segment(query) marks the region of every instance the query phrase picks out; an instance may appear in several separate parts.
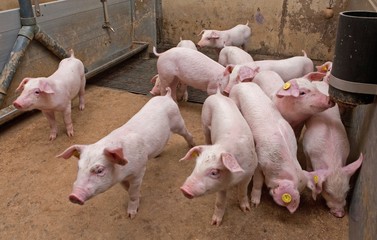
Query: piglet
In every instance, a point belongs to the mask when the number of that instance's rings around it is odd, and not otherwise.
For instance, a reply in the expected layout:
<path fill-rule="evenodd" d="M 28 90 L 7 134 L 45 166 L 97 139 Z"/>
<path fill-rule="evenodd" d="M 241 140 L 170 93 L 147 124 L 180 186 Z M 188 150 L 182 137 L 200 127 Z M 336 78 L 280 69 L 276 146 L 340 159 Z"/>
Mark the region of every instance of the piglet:
<path fill-rule="evenodd" d="M 284 118 L 292 127 L 298 140 L 305 121 L 314 114 L 321 112 L 329 108 L 333 107 L 335 103 L 329 98 L 329 96 L 321 92 L 312 81 L 320 81 L 325 75 L 324 73 L 312 72 L 300 78 L 291 79 L 285 83 L 281 77 L 274 71 L 261 71 L 254 77 L 253 81 L 261 87 L 261 88 L 274 103 Z"/>
<path fill-rule="evenodd" d="M 189 150 L 181 160 L 196 159 L 196 164 L 192 173 L 186 180 L 180 189 L 186 197 L 190 199 L 212 193 L 217 192 L 217 195 L 214 213 L 212 217 L 212 225 L 220 225 L 222 221 L 225 210 L 227 190 L 233 186 L 238 186 L 238 197 L 241 210 L 245 212 L 250 210 L 249 200 L 247 194 L 247 188 L 257 165 L 257 159 L 255 151 L 253 137 L 250 128 L 233 101 L 219 93 L 210 96 L 204 101 L 202 112 L 202 124 L 207 145 L 203 145 L 197 146 Z"/>
<path fill-rule="evenodd" d="M 71 56 L 62 60 L 59 65 L 58 69 L 49 77 L 28 78 L 23 79 L 16 90 L 15 92 L 22 91 L 21 95 L 12 103 L 16 108 L 24 111 L 36 109 L 41 110 L 49 122 L 51 130 L 49 138 L 51 140 L 55 139 L 58 131 L 55 119 L 55 112 L 63 112 L 63 116 L 67 131 L 67 135 L 71 137 L 74 134 L 71 116 L 71 101 L 78 93 L 79 97 L 79 109 L 83 110 L 85 105 L 84 100 L 85 86 L 86 82 L 84 69 L 84 65 L 79 59 L 75 58 L 73 50 L 70 51 Z"/>
<path fill-rule="evenodd" d="M 69 196 L 70 202 L 82 205 L 87 200 L 100 193 L 104 192 L 115 184 L 119 182 L 125 187 L 129 194 L 129 200 L 127 212 L 130 219 L 134 218 L 138 210 L 140 198 L 140 190 L 142 181 L 146 168 L 147 160 L 157 156 L 161 153 L 170 136 L 171 132 L 176 133 L 184 137 L 190 147 L 194 146 L 193 137 L 187 130 L 177 105 L 172 99 L 170 88 L 165 96 L 158 96 L 150 99 L 139 112 L 134 115 L 128 122 L 108 135 L 93 144 L 85 145 L 73 145 L 57 156 L 67 159 L 73 155 L 79 158 L 77 178 L 73 186 L 73 191 Z"/>
<path fill-rule="evenodd" d="M 337 217 L 343 217 L 345 214 L 346 199 L 349 188 L 349 181 L 351 177 L 361 165 L 363 160 L 362 153 L 357 160 L 347 165 L 346 161 L 350 152 L 350 148 L 345 128 L 341 120 L 338 105 L 324 111 L 316 114 L 309 118 L 305 124 L 306 129 L 303 135 L 302 143 L 304 152 L 307 158 L 307 165 L 316 170 L 323 170 L 320 179 L 323 179 L 316 184 L 317 192 L 313 196 L 314 200 L 317 194 L 321 192 L 332 214 Z M 328 94 L 329 85 L 325 82 L 314 82 L 323 93 Z"/>
<path fill-rule="evenodd" d="M 251 55 L 245 51 L 238 47 L 232 46 L 225 46 L 220 52 L 218 61 L 221 65 L 226 66 L 230 64 L 235 64 L 233 65 L 246 63 L 250 62 L 253 62 L 253 59 Z"/>
<path fill-rule="evenodd" d="M 300 201 L 300 193 L 304 190 L 306 186 L 315 191 L 314 182 L 313 178 L 315 173 L 311 173 L 303 171 L 297 159 L 297 145 L 293 130 L 287 121 L 281 115 L 273 103 L 262 90 L 258 85 L 252 82 L 248 82 L 235 85 L 230 92 L 230 98 L 234 100 L 248 124 L 253 134 L 256 145 L 256 149 L 258 160 L 258 167 L 255 171 L 251 196 L 251 200 L 254 205 L 259 205 L 263 183 L 265 177 L 265 183 L 270 190 L 270 194 L 278 205 L 286 207 L 290 213 L 294 213 L 298 208 Z"/>
<path fill-rule="evenodd" d="M 192 49 L 179 47 L 174 47 L 160 54 L 156 53 L 158 57 L 157 68 L 160 81 L 160 90 L 163 95 L 167 86 L 172 89 L 172 95 L 173 99 L 177 99 L 176 89 L 179 81 L 182 84 L 207 92 L 208 95 L 215 94 L 217 90 L 217 86 L 220 85 L 222 89 L 227 84 L 229 73 L 222 65 L 200 52 Z"/>
<path fill-rule="evenodd" d="M 188 48 L 195 50 L 197 50 L 197 48 L 194 42 L 190 40 L 181 39 L 183 38 L 181 36 L 180 41 L 177 45 L 177 47 L 181 47 Z"/>
<path fill-rule="evenodd" d="M 176 95 L 177 101 L 187 101 L 188 99 L 188 94 L 187 87 L 184 83 L 178 82 L 177 86 Z M 159 75 L 157 74 L 153 77 L 152 77 L 151 81 L 154 85 L 152 89 L 151 88 L 150 93 L 154 96 L 160 95 L 160 82 Z M 190 40 L 184 40 L 180 37 L 180 41 L 177 45 L 177 47 L 189 48 L 195 50 L 197 50 L 195 43 L 194 43 Z M 160 56 L 159 55 L 154 47 L 153 51 L 156 56 Z"/>
<path fill-rule="evenodd" d="M 229 46 L 235 46 L 242 47 L 244 50 L 251 35 L 251 28 L 249 27 L 248 22 L 245 24 L 239 24 L 234 27 L 230 29 L 221 31 L 222 30 L 203 30 L 198 34 L 200 35 L 202 34 L 201 40 L 196 44 L 200 47 L 208 47 L 220 49 L 224 47 L 224 45 Z"/>
<path fill-rule="evenodd" d="M 277 60 L 262 60 L 249 63 L 250 65 L 259 67 L 261 71 L 271 70 L 279 74 L 282 79 L 285 82 L 294 78 L 298 78 L 303 76 L 314 71 L 314 65 L 311 59 L 307 57 L 307 54 L 303 50 L 304 56 L 297 56 L 285 59 Z"/>

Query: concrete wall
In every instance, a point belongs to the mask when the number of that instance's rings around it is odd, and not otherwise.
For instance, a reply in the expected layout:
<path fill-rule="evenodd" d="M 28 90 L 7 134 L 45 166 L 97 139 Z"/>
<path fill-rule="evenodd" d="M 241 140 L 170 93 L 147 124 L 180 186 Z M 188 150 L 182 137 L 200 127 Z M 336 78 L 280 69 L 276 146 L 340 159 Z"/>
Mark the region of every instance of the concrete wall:
<path fill-rule="evenodd" d="M 318 0 L 309 1 L 291 0 L 271 0 L 267 1 L 261 0 L 246 1 L 236 0 L 229 2 L 210 0 L 206 1 L 194 0 L 190 1 L 176 0 L 161 0 L 162 8 L 162 19 L 161 33 L 162 35 L 161 46 L 173 46 L 177 44 L 180 37 L 197 42 L 201 37 L 196 35 L 203 29 L 216 29 L 221 30 L 228 29 L 240 23 L 245 24 L 248 20 L 252 30 L 252 36 L 248 44 L 247 51 L 255 55 L 291 56 L 296 55 L 300 55 L 303 48 L 313 60 L 331 60 L 333 55 L 338 13 L 344 10 L 347 0 L 335 0 L 333 8 L 335 14 L 333 18 L 327 19 L 323 16 L 323 11 L 328 5 L 328 1 Z"/>

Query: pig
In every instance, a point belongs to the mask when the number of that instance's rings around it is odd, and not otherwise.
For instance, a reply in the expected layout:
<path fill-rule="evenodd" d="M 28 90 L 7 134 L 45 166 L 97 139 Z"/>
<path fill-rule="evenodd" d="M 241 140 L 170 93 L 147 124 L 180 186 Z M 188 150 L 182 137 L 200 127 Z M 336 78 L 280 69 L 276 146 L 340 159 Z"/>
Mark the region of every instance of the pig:
<path fill-rule="evenodd" d="M 166 87 L 170 87 L 172 90 L 172 96 L 174 100 L 177 100 L 176 90 L 178 82 L 206 92 L 209 95 L 215 94 L 220 83 L 221 92 L 228 82 L 229 74 L 222 65 L 200 52 L 192 49 L 179 47 L 174 47 L 158 55 L 157 68 L 160 81 L 160 90 L 163 95 Z"/>
<path fill-rule="evenodd" d="M 177 47 L 181 47 L 190 48 L 194 50 L 197 50 L 197 48 L 194 42 L 190 40 L 186 40 L 182 39 L 182 38 L 181 36 L 180 41 L 177 45 Z"/>
<path fill-rule="evenodd" d="M 208 47 L 220 49 L 224 47 L 224 45 L 229 46 L 237 46 L 245 49 L 247 43 L 251 35 L 251 28 L 249 27 L 248 22 L 245 24 L 239 24 L 232 28 L 227 30 L 203 30 L 198 34 L 203 36 L 197 44 L 200 47 Z"/>
<path fill-rule="evenodd" d="M 303 51 L 304 56 L 297 56 L 285 59 L 275 60 L 264 60 L 256 61 L 248 63 L 251 67 L 255 67 L 255 65 L 260 68 L 260 71 L 264 71 L 269 70 L 274 71 L 280 75 L 284 82 L 288 81 L 294 78 L 298 78 L 303 76 L 309 73 L 314 71 L 314 65 L 311 59 L 307 57 L 306 51 Z"/>
<path fill-rule="evenodd" d="M 129 194 L 129 201 L 127 211 L 128 215 L 132 220 L 136 215 L 139 207 L 141 183 L 146 169 L 147 160 L 158 156 L 162 151 L 170 136 L 171 132 L 181 135 L 186 141 L 191 148 L 195 145 L 192 135 L 187 130 L 177 104 L 171 99 L 171 90 L 168 88 L 166 96 L 159 96 L 152 98 L 126 123 L 95 143 L 87 145 L 72 145 L 56 157 L 67 159 L 73 155 L 79 158 L 77 178 L 73 186 L 73 190 L 68 199 L 73 203 L 83 205 L 85 201 L 109 189 L 118 182 L 122 184 Z"/>
<path fill-rule="evenodd" d="M 217 94 L 209 96 L 204 102 L 202 112 L 202 124 L 207 145 L 202 145 L 191 148 L 181 160 L 185 160 L 196 159 L 196 164 L 192 173 L 186 180 L 180 189 L 186 197 L 190 199 L 212 193 L 217 192 L 215 208 L 212 218 L 211 224 L 219 226 L 221 224 L 225 210 L 227 190 L 233 186 L 238 186 L 238 197 L 241 210 L 245 212 L 250 210 L 249 200 L 247 194 L 247 189 L 257 164 L 257 160 L 252 133 L 248 125 L 235 104 L 230 98 L 221 95 L 219 90 Z"/>
<path fill-rule="evenodd" d="M 298 140 L 304 123 L 308 118 L 317 113 L 325 110 L 334 106 L 335 104 L 329 97 L 329 96 L 321 92 L 312 81 L 320 81 L 325 75 L 324 73 L 312 72 L 300 78 L 291 79 L 285 83 L 277 73 L 273 71 L 261 71 L 254 77 L 253 81 L 261 87 L 261 88 L 274 103 L 283 117 L 292 127 Z"/>
<path fill-rule="evenodd" d="M 234 85 L 239 83 L 252 81 L 259 71 L 259 67 L 253 67 L 241 64 L 236 65 L 230 64 L 228 66 L 227 64 L 225 71 L 228 73 L 229 77 L 228 83 L 224 89 L 223 91 L 224 95 L 228 96 L 231 89 Z"/>
<path fill-rule="evenodd" d="M 177 85 L 177 101 L 187 101 L 188 99 L 188 94 L 187 87 L 186 85 L 179 82 Z M 155 95 L 160 95 L 160 80 L 158 76 L 158 74 L 156 74 L 151 80 L 151 81 L 154 85 L 154 86 L 150 92 L 152 95 L 157 96 Z M 177 45 L 177 47 L 181 47 L 188 48 L 195 50 L 197 50 L 196 45 L 190 40 L 184 40 L 180 37 L 180 41 Z M 157 57 L 158 56 L 160 55 L 157 53 L 155 48 L 153 48 L 153 51 Z"/>
<path fill-rule="evenodd" d="M 241 64 L 245 63 L 252 62 L 254 61 L 251 55 L 249 54 L 245 51 L 238 47 L 232 46 L 225 46 L 220 52 L 218 61 L 221 65 L 226 66 L 230 64 Z"/>
<path fill-rule="evenodd" d="M 294 213 L 298 208 L 300 201 L 300 193 L 307 187 L 313 191 L 316 191 L 314 181 L 315 172 L 308 172 L 302 169 L 297 159 L 297 145 L 294 133 L 290 125 L 282 116 L 274 104 L 256 83 L 252 82 L 246 82 L 234 86 L 231 91 L 229 97 L 234 100 L 249 125 L 254 137 L 258 162 L 258 166 L 254 173 L 252 190 L 251 195 L 251 201 L 255 206 L 259 206 L 263 182 L 268 186 L 270 194 L 278 205 L 286 207 L 290 213 Z"/>
<path fill-rule="evenodd" d="M 345 215 L 345 210 L 347 193 L 349 189 L 349 181 L 351 177 L 361 165 L 363 160 L 363 154 L 355 161 L 347 165 L 346 164 L 350 149 L 346 131 L 341 119 L 338 105 L 324 111 L 316 114 L 309 118 L 305 124 L 306 129 L 303 134 L 302 140 L 303 150 L 307 159 L 307 166 L 315 170 L 323 170 L 320 178 L 323 181 L 319 181 L 316 186 L 318 190 L 313 196 L 314 200 L 317 194 L 321 193 L 325 200 L 327 205 L 334 216 L 340 218 Z M 324 94 L 328 94 L 329 85 L 325 82 L 314 82 L 317 86 Z"/>
<path fill-rule="evenodd" d="M 73 126 L 71 116 L 71 102 L 74 97 L 79 96 L 79 110 L 83 110 L 85 106 L 84 96 L 86 80 L 84 66 L 82 62 L 74 56 L 74 51 L 70 49 L 70 57 L 64 59 L 60 62 L 57 70 L 50 77 L 42 77 L 32 78 L 28 77 L 23 79 L 16 90 L 16 92 L 22 91 L 20 95 L 13 103 L 14 107 L 20 110 L 24 111 L 36 109 L 41 110 L 49 122 L 50 130 L 49 141 L 56 139 L 58 130 L 56 121 L 55 120 L 55 112 L 62 112 L 68 136 L 70 137 L 74 135 Z"/>
<path fill-rule="evenodd" d="M 184 102 L 188 101 L 188 94 L 187 87 L 186 85 L 181 83 L 182 82 L 178 82 L 176 92 L 177 97 L 177 101 L 184 101 Z M 150 93 L 154 96 L 160 95 L 160 81 L 159 76 L 157 73 L 151 80 L 151 81 L 154 85 L 155 86 L 151 89 Z"/>
<path fill-rule="evenodd" d="M 331 72 L 332 66 L 332 62 L 330 61 L 325 62 L 324 64 L 316 66 L 317 72 L 325 73 L 326 74 L 324 78 L 323 77 L 323 81 L 327 82 L 328 84 L 329 77 Z"/>

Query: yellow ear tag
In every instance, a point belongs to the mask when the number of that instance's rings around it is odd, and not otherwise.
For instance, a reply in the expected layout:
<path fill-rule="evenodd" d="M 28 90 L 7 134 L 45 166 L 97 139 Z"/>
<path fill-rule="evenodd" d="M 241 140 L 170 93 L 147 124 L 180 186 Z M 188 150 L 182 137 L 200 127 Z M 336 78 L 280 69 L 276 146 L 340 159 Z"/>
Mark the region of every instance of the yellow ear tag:
<path fill-rule="evenodd" d="M 193 158 L 197 158 L 199 156 L 197 152 L 193 152 L 191 156 Z"/>
<path fill-rule="evenodd" d="M 286 82 L 283 86 L 283 89 L 286 90 L 290 88 L 291 87 L 291 83 L 290 82 Z"/>
<path fill-rule="evenodd" d="M 290 194 L 286 193 L 284 193 L 281 198 L 283 202 L 288 204 L 289 203 L 291 202 L 292 198 Z"/>
<path fill-rule="evenodd" d="M 319 178 L 316 174 L 313 178 L 315 184 L 317 184 L 319 182 Z"/>
<path fill-rule="evenodd" d="M 80 154 L 76 149 L 73 153 L 73 154 L 76 158 L 80 158 Z"/>
<path fill-rule="evenodd" d="M 326 71 L 327 73 L 328 69 L 327 66 L 323 66 L 322 69 L 322 71 Z"/>

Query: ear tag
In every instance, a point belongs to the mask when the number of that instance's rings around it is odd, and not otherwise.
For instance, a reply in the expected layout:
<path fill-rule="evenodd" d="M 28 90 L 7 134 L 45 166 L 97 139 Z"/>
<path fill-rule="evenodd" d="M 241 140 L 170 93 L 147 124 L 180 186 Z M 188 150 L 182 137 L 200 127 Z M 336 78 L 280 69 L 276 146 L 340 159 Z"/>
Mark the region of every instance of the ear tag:
<path fill-rule="evenodd" d="M 283 202 L 287 204 L 291 202 L 292 198 L 290 194 L 286 193 L 284 193 L 281 198 Z"/>
<path fill-rule="evenodd" d="M 291 83 L 290 82 L 286 82 L 283 86 L 284 91 L 285 90 L 287 90 L 291 87 Z"/>
<path fill-rule="evenodd" d="M 80 158 L 80 154 L 79 151 L 75 150 L 73 153 L 73 154 L 76 158 Z"/>
<path fill-rule="evenodd" d="M 323 66 L 321 70 L 327 72 L 328 70 L 327 66 Z"/>
<path fill-rule="evenodd" d="M 316 174 L 313 178 L 315 184 L 318 184 L 319 180 L 319 178 Z"/>
<path fill-rule="evenodd" d="M 193 152 L 191 155 L 192 158 L 196 158 L 200 155 L 196 152 Z"/>

